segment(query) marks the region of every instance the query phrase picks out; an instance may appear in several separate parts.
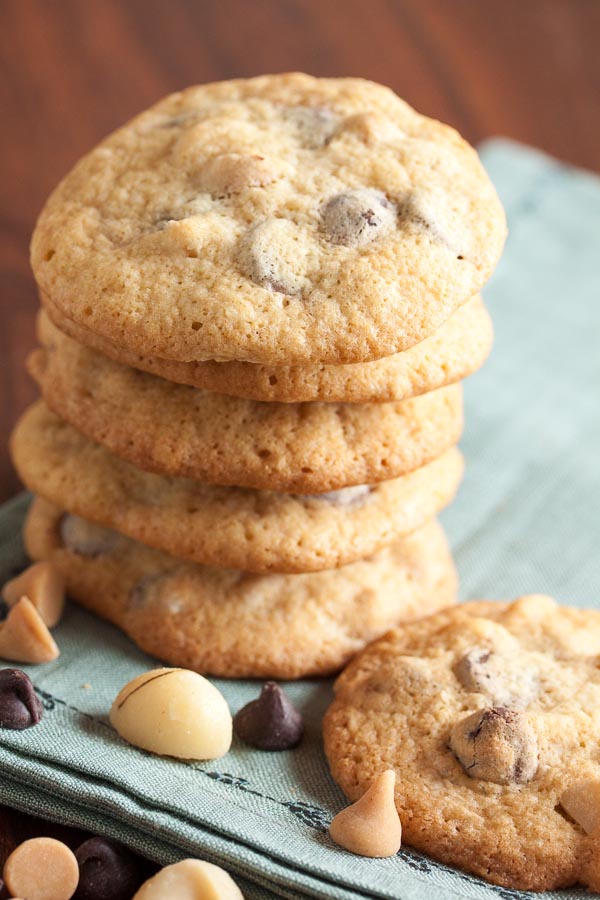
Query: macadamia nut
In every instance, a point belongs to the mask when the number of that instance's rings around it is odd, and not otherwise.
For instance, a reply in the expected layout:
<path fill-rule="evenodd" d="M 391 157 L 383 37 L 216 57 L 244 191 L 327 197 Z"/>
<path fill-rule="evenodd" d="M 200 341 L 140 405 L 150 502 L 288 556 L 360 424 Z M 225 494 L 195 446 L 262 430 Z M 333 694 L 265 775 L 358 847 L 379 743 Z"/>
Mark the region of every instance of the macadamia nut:
<path fill-rule="evenodd" d="M 221 867 L 199 860 L 187 859 L 164 868 L 146 882 L 134 896 L 132 900 L 166 900 L 170 898 L 181 900 L 243 900 L 243 895 L 229 875 Z"/>
<path fill-rule="evenodd" d="M 600 824 L 600 781 L 587 780 L 572 785 L 563 792 L 559 801 L 562 808 L 589 834 L 595 830 Z"/>
<path fill-rule="evenodd" d="M 206 679 L 197 673 L 184 669 L 164 668 L 147 672 L 135 678 L 123 687 L 113 704 L 110 715 L 111 724 L 124 739 L 135 746 L 160 755 L 167 755 L 184 759 L 205 760 L 219 758 L 229 750 L 232 738 L 232 718 L 224 696 Z"/>

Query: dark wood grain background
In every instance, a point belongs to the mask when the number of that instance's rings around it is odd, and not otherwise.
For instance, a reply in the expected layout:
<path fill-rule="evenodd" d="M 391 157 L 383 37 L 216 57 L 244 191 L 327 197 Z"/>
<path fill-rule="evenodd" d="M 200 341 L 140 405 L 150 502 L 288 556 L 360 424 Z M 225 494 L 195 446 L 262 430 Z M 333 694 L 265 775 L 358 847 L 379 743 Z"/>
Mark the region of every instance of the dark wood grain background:
<path fill-rule="evenodd" d="M 195 82 L 296 69 L 319 75 L 359 75 L 388 84 L 420 111 L 455 125 L 472 143 L 498 133 L 536 145 L 561 158 L 592 169 L 600 169 L 600 0 L 167 0 L 0 0 L 0 96 L 2 101 L 0 157 L 0 501 L 20 489 L 6 450 L 9 429 L 36 391 L 24 372 L 24 358 L 33 344 L 33 321 L 38 298 L 28 264 L 28 242 L 35 218 L 49 191 L 81 155 L 119 124 L 166 93 Z M 0 864 L 8 847 L 29 834 L 49 829 L 34 820 L 0 811 Z"/>

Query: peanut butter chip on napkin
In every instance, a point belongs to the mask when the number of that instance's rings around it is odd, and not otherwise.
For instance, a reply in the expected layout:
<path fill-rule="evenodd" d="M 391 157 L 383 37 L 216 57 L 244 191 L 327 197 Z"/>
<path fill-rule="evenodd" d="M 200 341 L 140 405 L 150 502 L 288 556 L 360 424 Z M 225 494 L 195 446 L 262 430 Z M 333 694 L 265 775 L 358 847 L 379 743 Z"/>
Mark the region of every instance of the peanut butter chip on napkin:
<path fill-rule="evenodd" d="M 60 841 L 45 836 L 28 840 L 18 846 L 10 855 L 5 864 L 3 873 L 5 884 L 13 897 L 19 896 L 31 900 L 70 900 L 78 886 L 79 872 L 77 861 L 71 850 Z"/>
<path fill-rule="evenodd" d="M 357 855 L 382 858 L 396 854 L 400 850 L 402 829 L 394 801 L 395 772 L 390 769 L 381 774 L 366 792 L 358 801 L 335 816 L 331 823 L 329 831 L 331 838 L 342 847 Z"/>
<path fill-rule="evenodd" d="M 0 627 L 0 657 L 14 661 L 33 664 L 50 662 L 59 656 L 59 650 L 42 618 L 30 600 L 24 595 L 10 611 L 5 621 Z"/>

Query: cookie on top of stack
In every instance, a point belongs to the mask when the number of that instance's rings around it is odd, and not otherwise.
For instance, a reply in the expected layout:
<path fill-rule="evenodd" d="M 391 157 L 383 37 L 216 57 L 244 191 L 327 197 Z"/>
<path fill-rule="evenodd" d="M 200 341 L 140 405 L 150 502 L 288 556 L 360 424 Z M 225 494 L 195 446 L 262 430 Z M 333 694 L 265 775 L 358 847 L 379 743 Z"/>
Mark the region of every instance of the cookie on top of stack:
<path fill-rule="evenodd" d="M 457 576 L 436 514 L 452 499 L 461 477 L 462 389 L 458 382 L 481 366 L 492 344 L 491 322 L 478 294 L 500 256 L 505 234 L 504 213 L 474 151 L 450 128 L 419 115 L 388 89 L 359 79 L 318 79 L 298 73 L 202 85 L 168 97 L 116 132 L 80 161 L 49 198 L 33 235 L 32 260 L 43 306 L 37 323 L 40 345 L 28 362 L 44 398 L 26 412 L 12 435 L 13 458 L 24 483 L 37 494 L 25 529 L 31 557 L 54 560 L 75 599 L 123 628 L 142 648 L 175 665 L 224 676 L 298 677 L 334 672 L 370 640 L 397 623 L 453 603 Z"/>

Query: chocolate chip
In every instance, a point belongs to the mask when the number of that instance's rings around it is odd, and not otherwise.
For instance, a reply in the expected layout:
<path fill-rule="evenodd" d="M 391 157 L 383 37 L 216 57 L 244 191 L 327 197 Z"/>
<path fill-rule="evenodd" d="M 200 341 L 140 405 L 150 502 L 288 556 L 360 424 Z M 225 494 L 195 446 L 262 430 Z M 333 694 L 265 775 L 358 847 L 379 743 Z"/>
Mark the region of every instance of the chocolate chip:
<path fill-rule="evenodd" d="M 381 191 L 370 189 L 360 189 L 335 195 L 321 209 L 322 227 L 332 243 L 352 247 L 365 245 L 380 237 L 393 228 L 396 221 L 396 211 L 394 206 Z"/>
<path fill-rule="evenodd" d="M 496 651 L 486 647 L 478 647 L 472 649 L 459 660 L 455 668 L 455 674 L 466 690 L 485 694 L 490 700 L 493 706 L 520 708 L 526 707 L 537 695 L 539 687 L 537 673 L 522 657 Z"/>
<path fill-rule="evenodd" d="M 532 780 L 537 770 L 538 762 L 538 745 L 536 735 L 525 714 L 505 707 L 487 707 L 476 712 L 457 723 L 451 731 L 450 747 L 469 776 L 475 778 L 500 784 L 525 783 Z"/>
<path fill-rule="evenodd" d="M 35 692 L 31 681 L 27 674 L 17 669 L 8 668 L 0 670 L 0 727 L 15 730 L 22 730 L 40 723 L 43 713 L 43 707 Z"/>
<path fill-rule="evenodd" d="M 282 112 L 283 118 L 292 124 L 296 131 L 297 140 L 306 148 L 311 149 L 318 149 L 327 145 L 328 141 L 335 132 L 338 120 L 336 116 L 328 109 L 324 107 L 317 107 L 298 106 L 284 108 Z"/>
<path fill-rule="evenodd" d="M 299 743 L 303 735 L 304 727 L 302 717 L 282 690 L 274 681 L 266 682 L 258 699 L 250 702 L 239 711 L 234 718 L 234 729 L 239 738 L 248 744 L 262 750 L 283 750 L 292 748 Z"/>
<path fill-rule="evenodd" d="M 72 900 L 130 900 L 143 879 L 138 862 L 134 855 L 124 847 L 111 841 L 98 837 L 87 839 L 78 849 L 75 854 L 79 867 L 79 883 Z"/>
<path fill-rule="evenodd" d="M 491 656 L 491 650 L 484 648 L 475 648 L 463 656 L 457 664 L 455 670 L 457 676 L 467 690 L 472 691 L 484 692 L 487 686 L 491 676 L 490 670 L 486 666 Z"/>
<path fill-rule="evenodd" d="M 61 539 L 65 547 L 73 552 L 86 557 L 95 557 L 108 552 L 114 548 L 119 541 L 119 535 L 113 531 L 71 514 L 65 514 L 60 521 L 59 529 Z"/>

